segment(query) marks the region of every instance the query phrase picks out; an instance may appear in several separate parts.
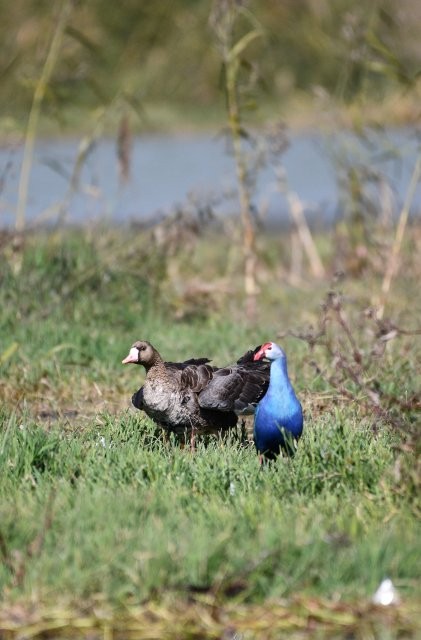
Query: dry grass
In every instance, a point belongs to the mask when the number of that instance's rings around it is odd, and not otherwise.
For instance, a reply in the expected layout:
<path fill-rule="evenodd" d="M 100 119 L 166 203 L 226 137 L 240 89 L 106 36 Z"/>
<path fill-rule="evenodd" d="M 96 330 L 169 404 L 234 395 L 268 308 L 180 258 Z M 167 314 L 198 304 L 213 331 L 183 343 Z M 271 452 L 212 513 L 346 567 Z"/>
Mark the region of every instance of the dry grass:
<path fill-rule="evenodd" d="M 264 638 L 268 640 L 282 638 L 297 640 L 312 638 L 351 638 L 358 640 L 387 637 L 394 638 L 416 638 L 417 631 L 421 631 L 416 602 L 408 602 L 402 607 L 380 607 L 366 602 L 342 603 L 324 599 L 295 597 L 289 600 L 276 600 L 257 605 L 247 605 L 239 603 L 221 603 L 217 597 L 205 594 L 201 596 L 193 596 L 187 600 L 169 596 L 163 601 L 134 606 L 128 605 L 116 610 L 100 599 L 87 604 L 81 609 L 76 607 L 17 604 L 0 608 L 0 632 L 6 640 L 45 638 L 82 638 L 92 640 L 99 638 L 119 640 L 149 640 L 153 638 L 177 639 L 181 638 L 222 639 L 243 639 Z"/>

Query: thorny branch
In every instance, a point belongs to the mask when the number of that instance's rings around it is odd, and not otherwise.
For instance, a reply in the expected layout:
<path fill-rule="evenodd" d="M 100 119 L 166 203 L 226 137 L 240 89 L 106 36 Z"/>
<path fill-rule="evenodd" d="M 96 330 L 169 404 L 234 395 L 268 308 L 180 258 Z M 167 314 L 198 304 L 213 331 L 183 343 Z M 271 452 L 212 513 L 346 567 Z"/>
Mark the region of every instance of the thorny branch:
<path fill-rule="evenodd" d="M 309 361 L 317 373 L 344 398 L 350 401 L 358 401 L 364 408 L 387 420 L 395 426 L 402 426 L 402 415 L 393 414 L 392 409 L 397 405 L 401 411 L 409 411 L 421 408 L 421 400 L 414 395 L 404 400 L 396 394 L 387 393 L 382 389 L 381 368 L 377 367 L 377 373 L 373 373 L 373 361 L 378 361 L 385 353 L 387 343 L 399 336 L 413 336 L 421 334 L 421 328 L 410 330 L 399 327 L 388 319 L 379 318 L 374 308 L 364 309 L 361 315 L 363 327 L 356 327 L 351 325 L 344 307 L 345 298 L 339 293 L 331 290 L 327 295 L 321 307 L 321 313 L 317 327 L 309 327 L 306 331 L 297 332 L 289 331 L 284 335 L 290 335 L 306 342 L 312 354 L 316 347 L 321 347 L 327 357 L 326 367 L 321 367 L 315 360 Z M 362 344 L 362 335 L 366 337 L 367 342 Z"/>

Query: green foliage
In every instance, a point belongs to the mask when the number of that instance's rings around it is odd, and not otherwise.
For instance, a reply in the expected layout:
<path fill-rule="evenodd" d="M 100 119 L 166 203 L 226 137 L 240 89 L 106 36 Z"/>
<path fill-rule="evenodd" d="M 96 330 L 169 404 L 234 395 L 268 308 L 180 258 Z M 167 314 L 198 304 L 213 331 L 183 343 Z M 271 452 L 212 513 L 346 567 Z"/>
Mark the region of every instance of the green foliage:
<path fill-rule="evenodd" d="M 113 5 L 105 0 L 74 3 L 63 46 L 44 99 L 45 116 L 61 125 L 87 122 L 86 114 L 92 114 L 92 122 L 118 98 L 132 109 L 146 125 L 155 127 L 168 121 L 168 113 L 172 111 L 185 121 L 192 120 L 195 109 L 207 107 L 206 116 L 222 105 L 217 82 L 220 70 L 220 63 L 209 28 L 209 16 L 212 4 L 203 0 L 194 2 L 187 0 L 156 0 L 152 3 L 126 1 Z M 246 54 L 244 63 L 253 66 L 252 61 L 259 59 L 257 74 L 264 93 L 259 99 L 276 106 L 276 114 L 292 99 L 311 92 L 314 87 L 321 87 L 340 100 L 350 101 L 361 95 L 379 104 L 379 95 L 385 96 L 399 87 L 414 88 L 420 61 L 417 26 L 418 6 L 416 0 L 404 0 L 397 15 L 394 0 L 383 0 L 373 3 L 342 0 L 333 4 L 320 0 L 309 2 L 268 2 L 256 0 L 240 4 L 244 13 L 259 22 L 265 35 L 262 43 L 252 42 L 250 60 Z M 12 6 L 7 2 L 0 3 L 0 31 L 2 38 L 3 59 L 0 65 L 3 129 L 16 127 L 28 111 L 44 64 L 61 5 L 35 0 L 17 0 Z M 229 2 L 219 0 L 212 5 L 221 5 L 222 12 L 228 13 Z"/>

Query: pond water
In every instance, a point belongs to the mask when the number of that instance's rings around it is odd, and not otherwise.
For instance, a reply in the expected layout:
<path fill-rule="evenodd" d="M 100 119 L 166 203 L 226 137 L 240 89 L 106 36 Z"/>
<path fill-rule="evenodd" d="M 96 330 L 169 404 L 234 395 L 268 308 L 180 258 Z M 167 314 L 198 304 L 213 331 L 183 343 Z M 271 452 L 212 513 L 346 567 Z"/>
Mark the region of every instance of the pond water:
<path fill-rule="evenodd" d="M 102 220 L 113 223 L 154 220 L 184 206 L 193 193 L 199 203 L 215 200 L 218 215 L 227 215 L 239 211 L 235 195 L 235 165 L 224 140 L 217 136 L 201 135 L 156 136 L 150 135 L 139 136 L 133 139 L 130 178 L 126 184 L 120 185 L 115 141 L 105 138 L 96 142 L 83 164 L 76 189 L 69 191 L 70 180 L 78 154 L 79 140 L 53 139 L 39 141 L 36 145 L 31 173 L 25 220 L 33 224 L 41 221 L 54 222 L 60 214 L 68 224 Z M 404 198 L 420 145 L 413 130 L 370 133 L 363 138 L 345 134 L 327 136 L 309 133 L 291 136 L 288 149 L 280 158 L 290 187 L 303 202 L 307 217 L 312 221 L 330 221 L 343 210 L 343 191 L 340 180 L 347 167 L 361 168 L 367 179 L 366 193 L 373 201 L 386 199 L 391 212 L 396 214 Z M 0 149 L 0 227 L 14 225 L 23 146 L 3 145 Z M 285 196 L 280 192 L 273 168 L 265 166 L 259 173 L 253 200 L 255 207 L 269 224 L 285 223 L 289 219 Z M 419 213 L 421 200 L 419 184 L 413 206 L 413 213 Z"/>

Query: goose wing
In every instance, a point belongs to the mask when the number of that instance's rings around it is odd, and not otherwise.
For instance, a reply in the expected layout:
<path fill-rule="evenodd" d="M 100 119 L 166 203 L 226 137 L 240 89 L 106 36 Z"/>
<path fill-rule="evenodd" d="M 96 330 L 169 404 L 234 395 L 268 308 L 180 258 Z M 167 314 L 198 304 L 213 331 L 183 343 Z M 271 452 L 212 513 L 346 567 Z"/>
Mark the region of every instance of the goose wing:
<path fill-rule="evenodd" d="M 253 360 L 254 355 L 260 347 L 254 349 L 247 352 L 238 360 L 236 365 L 214 370 L 212 377 L 207 384 L 199 394 L 199 405 L 203 408 L 214 409 L 222 411 L 234 411 L 240 413 L 246 413 L 253 412 L 256 405 L 265 394 L 269 384 L 270 364 L 266 362 Z"/>
<path fill-rule="evenodd" d="M 180 387 L 183 389 L 187 389 L 197 393 L 202 392 L 207 386 L 212 379 L 214 374 L 217 369 L 206 363 L 201 364 L 189 364 L 181 371 L 180 378 Z"/>
<path fill-rule="evenodd" d="M 199 366 L 210 362 L 210 359 L 203 357 L 205 358 L 194 358 L 181 362 L 165 362 L 165 367 L 175 369 L 181 371 L 188 367 L 192 365 L 195 366 Z"/>
<path fill-rule="evenodd" d="M 138 391 L 133 394 L 132 399 L 132 403 L 134 407 L 140 410 L 144 410 L 143 391 L 143 387 L 141 387 Z"/>

